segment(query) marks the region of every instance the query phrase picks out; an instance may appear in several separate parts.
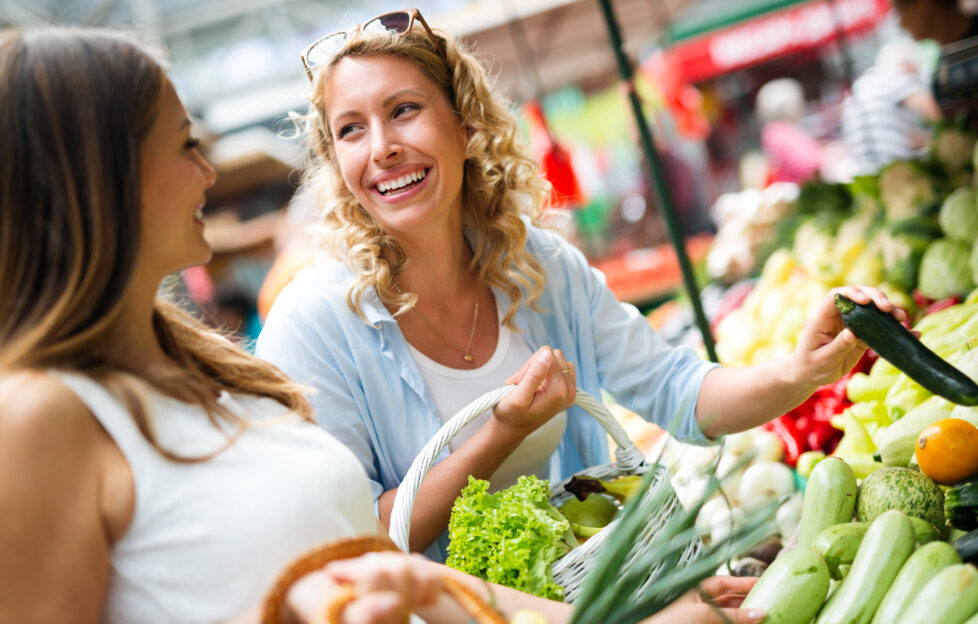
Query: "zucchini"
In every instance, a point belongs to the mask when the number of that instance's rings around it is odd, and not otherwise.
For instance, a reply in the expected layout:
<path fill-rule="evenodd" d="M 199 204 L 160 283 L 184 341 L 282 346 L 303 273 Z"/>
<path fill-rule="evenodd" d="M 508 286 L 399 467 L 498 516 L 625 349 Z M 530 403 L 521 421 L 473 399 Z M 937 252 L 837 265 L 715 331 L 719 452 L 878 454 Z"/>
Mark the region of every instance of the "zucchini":
<path fill-rule="evenodd" d="M 978 529 L 970 532 L 954 541 L 954 547 L 961 557 L 964 563 L 970 563 L 978 565 Z"/>
<path fill-rule="evenodd" d="M 955 484 L 945 494 L 945 514 L 953 527 L 961 530 L 970 531 L 978 528 L 978 476 Z"/>
<path fill-rule="evenodd" d="M 843 460 L 837 457 L 829 457 L 816 464 L 809 475 L 804 495 L 801 518 L 799 529 L 798 546 L 805 549 L 811 548 L 817 535 L 827 527 L 851 521 L 856 503 L 857 486 L 855 474 L 850 466 Z"/>
<path fill-rule="evenodd" d="M 828 569 L 822 558 L 812 550 L 804 549 L 794 549 L 780 554 L 761 576 L 742 603 L 741 608 L 760 608 L 766 612 L 765 624 L 809 624 L 822 605 L 828 592 L 830 578 Z"/>
<path fill-rule="evenodd" d="M 962 563 L 961 558 L 952 546 L 945 542 L 938 541 L 929 543 L 917 549 L 906 561 L 884 597 L 873 619 L 873 624 L 891 624 L 897 621 L 927 582 L 944 568 Z"/>
<path fill-rule="evenodd" d="M 968 376 L 944 360 L 925 345 L 891 315 L 878 309 L 873 302 L 859 304 L 840 294 L 835 294 L 835 303 L 845 325 L 861 340 L 882 357 L 930 392 L 962 405 L 978 405 L 978 385 Z"/>
<path fill-rule="evenodd" d="M 822 556 L 828 567 L 832 579 L 837 580 L 844 578 L 844 572 L 852 563 L 868 528 L 870 524 L 859 522 L 848 522 L 831 526 L 824 529 L 816 536 L 811 547 L 817 553 Z"/>
<path fill-rule="evenodd" d="M 913 527 L 906 514 L 898 510 L 891 510 L 882 514 L 873 521 L 861 543 L 849 572 L 818 615 L 816 624 L 868 624 L 900 569 L 916 547 Z"/>
<path fill-rule="evenodd" d="M 832 579 L 837 580 L 844 578 L 854 560 L 859 547 L 869 526 L 869 522 L 849 522 L 831 526 L 824 529 L 817 535 L 812 545 L 812 549 L 823 557 L 829 569 Z M 937 529 L 927 521 L 914 517 L 908 516 L 914 530 L 916 546 L 922 546 L 940 539 L 940 535 Z"/>
<path fill-rule="evenodd" d="M 945 568 L 932 577 L 913 599 L 904 614 L 897 620 L 897 624 L 962 624 L 978 611 L 978 569 L 969 564 L 957 564 Z"/>

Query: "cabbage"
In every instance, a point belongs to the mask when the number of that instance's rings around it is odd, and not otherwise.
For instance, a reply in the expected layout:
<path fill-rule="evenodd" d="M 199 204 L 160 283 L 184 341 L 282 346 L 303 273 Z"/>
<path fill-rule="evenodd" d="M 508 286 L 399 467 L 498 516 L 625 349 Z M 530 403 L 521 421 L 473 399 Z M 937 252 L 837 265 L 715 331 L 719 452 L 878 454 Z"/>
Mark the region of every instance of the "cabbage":
<path fill-rule="evenodd" d="M 879 174 L 879 193 L 888 219 L 894 220 L 917 216 L 938 200 L 938 194 L 934 187 L 934 180 L 924 165 L 915 161 L 896 161 L 883 168 Z"/>
<path fill-rule="evenodd" d="M 975 286 L 970 265 L 971 246 L 960 241 L 944 238 L 933 242 L 925 251 L 919 266 L 918 290 L 923 295 L 931 299 L 938 299 L 969 293 Z"/>
<path fill-rule="evenodd" d="M 494 494 L 488 492 L 489 482 L 469 477 L 469 482 L 454 503 L 449 523 L 450 544 L 447 565 L 475 576 L 538 596 L 560 601 L 565 591 L 555 580 L 551 571 L 551 564 L 578 545 L 568 521 L 549 501 L 550 490 L 548 482 L 531 475 L 520 477 L 514 486 Z"/>
<path fill-rule="evenodd" d="M 971 162 L 976 145 L 976 137 L 974 133 L 950 126 L 945 126 L 938 129 L 933 136 L 931 142 L 931 155 L 943 168 L 947 173 L 952 175 L 962 170 Z"/>
<path fill-rule="evenodd" d="M 945 235 L 949 238 L 970 243 L 978 237 L 978 198 L 975 191 L 967 187 L 960 187 L 946 197 L 941 207 L 938 217 L 941 228 Z"/>

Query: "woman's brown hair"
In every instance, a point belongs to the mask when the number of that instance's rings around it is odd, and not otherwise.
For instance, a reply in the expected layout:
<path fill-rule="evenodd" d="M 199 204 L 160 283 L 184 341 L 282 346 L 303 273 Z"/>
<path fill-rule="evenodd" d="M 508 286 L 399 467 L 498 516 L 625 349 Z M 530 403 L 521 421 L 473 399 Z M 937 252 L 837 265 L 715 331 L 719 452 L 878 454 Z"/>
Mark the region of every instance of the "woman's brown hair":
<path fill-rule="evenodd" d="M 163 393 L 202 404 L 212 420 L 217 417 L 238 421 L 216 403 L 220 389 L 273 398 L 309 419 L 312 413 L 299 388 L 275 368 L 232 345 L 173 304 L 157 298 L 153 315 L 154 330 L 165 352 L 180 365 L 180 373 L 153 376 L 127 370 L 113 360 L 113 341 L 108 338 L 132 284 L 140 237 L 140 145 L 153 124 L 167 78 L 162 63 L 132 39 L 119 33 L 91 29 L 51 28 L 28 32 L 0 31 L 0 314 L 0 371 L 53 368 L 86 372 L 121 392 L 141 430 L 156 445 L 151 418 L 139 388 L 147 383 Z"/>

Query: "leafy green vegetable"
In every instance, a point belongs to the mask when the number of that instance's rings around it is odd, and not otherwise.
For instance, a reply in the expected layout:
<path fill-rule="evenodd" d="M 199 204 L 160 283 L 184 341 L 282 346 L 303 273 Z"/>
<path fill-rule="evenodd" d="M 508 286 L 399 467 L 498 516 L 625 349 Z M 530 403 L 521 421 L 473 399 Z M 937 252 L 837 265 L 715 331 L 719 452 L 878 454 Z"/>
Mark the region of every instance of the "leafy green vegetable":
<path fill-rule="evenodd" d="M 978 205 L 975 191 L 968 187 L 961 187 L 952 192 L 945 198 L 939 213 L 939 223 L 946 237 L 970 243 L 978 237 Z"/>
<path fill-rule="evenodd" d="M 952 175 L 960 171 L 971 164 L 972 156 L 976 146 L 976 135 L 972 132 L 957 126 L 956 124 L 939 124 L 936 129 L 931 140 L 930 150 L 932 158 L 941 165 L 947 174 Z"/>
<path fill-rule="evenodd" d="M 970 261 L 971 245 L 945 238 L 934 241 L 927 249 L 921 259 L 919 269 L 918 290 L 925 296 L 932 299 L 939 299 L 951 296 L 965 294 L 971 291 L 975 285 L 971 275 Z"/>
<path fill-rule="evenodd" d="M 940 189 L 942 181 L 941 176 L 937 175 L 924 163 L 913 161 L 896 161 L 884 167 L 879 174 L 879 189 L 886 216 L 889 220 L 897 220 L 928 213 L 939 204 L 943 194 Z"/>
<path fill-rule="evenodd" d="M 514 486 L 494 494 L 488 492 L 489 482 L 469 476 L 469 483 L 455 502 L 449 523 L 450 546 L 446 565 L 481 578 L 545 598 L 563 600 L 563 588 L 555 582 L 551 569 L 552 563 L 578 545 L 569 523 L 549 501 L 550 489 L 547 481 L 531 476 L 521 476 Z"/>

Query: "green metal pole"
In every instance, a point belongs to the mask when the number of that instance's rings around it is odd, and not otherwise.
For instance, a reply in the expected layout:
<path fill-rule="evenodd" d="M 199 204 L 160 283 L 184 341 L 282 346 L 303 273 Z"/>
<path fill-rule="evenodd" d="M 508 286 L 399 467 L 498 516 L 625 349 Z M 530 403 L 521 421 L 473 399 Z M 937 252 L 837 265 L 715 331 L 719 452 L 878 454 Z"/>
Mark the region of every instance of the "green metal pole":
<path fill-rule="evenodd" d="M 624 51 L 622 38 L 611 0 L 599 0 L 602 9 L 616 59 L 620 76 L 627 88 L 628 97 L 640 137 L 644 154 L 671 240 L 676 252 L 685 287 L 692 305 L 696 323 L 702 335 L 705 349 L 710 360 L 718 363 L 713 337 L 703 309 L 702 303 L 686 248 L 681 223 L 676 213 L 670 192 L 663 173 L 663 168 L 634 85 L 632 67 Z"/>

